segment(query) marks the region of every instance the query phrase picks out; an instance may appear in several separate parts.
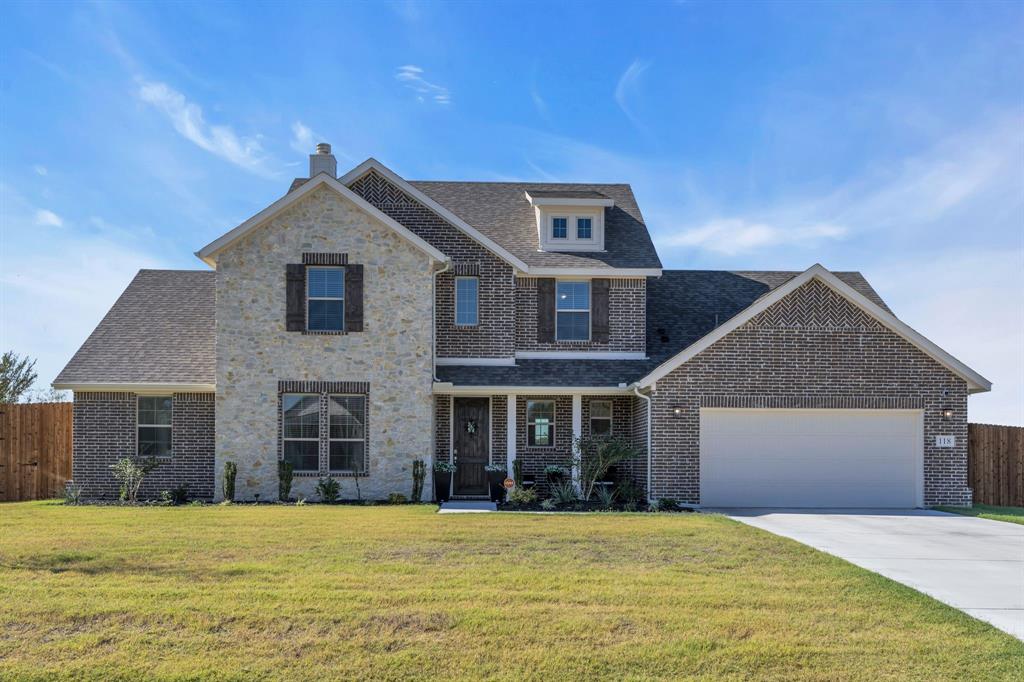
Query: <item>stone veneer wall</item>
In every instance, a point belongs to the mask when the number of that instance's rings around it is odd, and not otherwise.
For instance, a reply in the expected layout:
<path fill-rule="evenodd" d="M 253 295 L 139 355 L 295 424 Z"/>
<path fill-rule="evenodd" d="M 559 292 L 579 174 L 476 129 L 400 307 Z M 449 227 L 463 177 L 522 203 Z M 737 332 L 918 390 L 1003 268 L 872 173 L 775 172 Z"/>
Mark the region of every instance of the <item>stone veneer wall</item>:
<path fill-rule="evenodd" d="M 699 409 L 703 407 L 919 409 L 924 413 L 924 492 L 926 505 L 970 505 L 971 494 L 967 481 L 967 394 L 965 382 L 819 281 L 813 280 L 760 314 L 657 382 L 653 398 L 653 497 L 669 496 L 688 503 L 699 504 Z M 935 435 L 955 435 L 956 448 L 935 448 Z M 940 410 L 953 408 L 953 421 L 943 421 Z"/>
<path fill-rule="evenodd" d="M 614 278 L 610 280 L 609 299 L 609 343 L 574 341 L 558 341 L 551 343 L 540 343 L 537 339 L 537 277 L 517 277 L 515 295 L 516 316 L 515 351 L 563 351 L 567 350 L 592 351 L 646 352 L 646 278 Z"/>
<path fill-rule="evenodd" d="M 137 440 L 137 395 L 125 392 L 75 392 L 73 409 L 73 450 L 72 477 L 76 484 L 83 486 L 83 494 L 86 499 L 113 500 L 119 497 L 119 487 L 109 467 L 124 457 L 136 458 Z M 214 395 L 206 393 L 180 393 L 172 395 L 172 456 L 158 459 L 160 465 L 147 475 L 140 490 L 140 498 L 156 499 L 161 492 L 184 484 L 188 486 L 190 498 L 208 500 L 214 497 Z"/>
<path fill-rule="evenodd" d="M 395 186 L 375 171 L 370 171 L 350 185 L 353 191 L 450 257 L 453 263 L 452 269 L 437 276 L 436 304 L 437 316 L 437 355 L 442 358 L 478 357 L 485 358 L 511 358 L 514 354 L 514 301 L 513 268 L 504 261 Z M 459 275 L 479 277 L 478 296 L 478 326 L 455 326 L 454 321 L 454 278 Z"/>
<path fill-rule="evenodd" d="M 430 459 L 432 448 L 431 259 L 388 228 L 325 186 L 318 189 L 223 252 L 218 259 L 217 298 L 217 481 L 227 459 L 237 463 L 236 499 L 274 500 L 278 494 L 278 381 L 368 382 L 370 420 L 367 475 L 359 481 L 364 498 L 383 498 L 393 491 L 408 495 L 412 485 L 411 466 L 414 459 Z M 348 254 L 348 262 L 364 265 L 364 331 L 337 335 L 312 335 L 285 331 L 285 265 L 300 262 L 305 252 Z M 316 476 L 296 476 L 291 494 L 315 499 Z M 356 496 L 352 477 L 340 477 L 343 498 Z M 431 495 L 428 481 L 425 498 Z"/>

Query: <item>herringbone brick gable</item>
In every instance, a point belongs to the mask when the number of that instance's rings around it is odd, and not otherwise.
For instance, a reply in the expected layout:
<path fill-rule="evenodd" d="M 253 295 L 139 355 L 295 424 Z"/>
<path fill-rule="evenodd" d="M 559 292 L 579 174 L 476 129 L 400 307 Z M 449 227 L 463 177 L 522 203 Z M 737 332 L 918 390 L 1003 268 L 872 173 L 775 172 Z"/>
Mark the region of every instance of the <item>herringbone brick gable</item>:
<path fill-rule="evenodd" d="M 853 304 L 849 300 L 821 281 L 814 279 L 800 287 L 793 292 L 754 317 L 743 326 L 747 328 L 770 329 L 804 329 L 862 331 L 880 331 L 886 328 L 875 318 Z"/>

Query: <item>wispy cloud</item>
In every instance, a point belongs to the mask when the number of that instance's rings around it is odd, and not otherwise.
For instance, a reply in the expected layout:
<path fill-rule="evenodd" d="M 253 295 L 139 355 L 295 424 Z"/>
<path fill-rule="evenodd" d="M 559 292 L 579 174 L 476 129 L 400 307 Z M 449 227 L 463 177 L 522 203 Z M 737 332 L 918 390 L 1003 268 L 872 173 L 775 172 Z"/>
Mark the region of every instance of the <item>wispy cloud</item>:
<path fill-rule="evenodd" d="M 42 176 L 48 176 L 48 169 L 44 166 L 40 164 L 33 165 L 33 170 L 37 175 Z"/>
<path fill-rule="evenodd" d="M 448 88 L 428 81 L 423 77 L 424 69 L 415 65 L 405 65 L 398 67 L 395 78 L 416 94 L 418 101 L 422 102 L 431 101 L 440 105 L 451 105 L 451 96 Z"/>
<path fill-rule="evenodd" d="M 35 225 L 43 227 L 60 227 L 64 224 L 62 218 L 52 211 L 45 209 L 39 209 L 35 211 L 34 218 Z"/>
<path fill-rule="evenodd" d="M 642 124 L 632 109 L 630 101 L 638 90 L 641 79 L 652 63 L 638 59 L 634 59 L 620 77 L 614 92 L 614 98 L 619 107 L 631 122 L 638 128 L 643 129 Z"/>
<path fill-rule="evenodd" d="M 739 218 L 714 220 L 661 241 L 665 246 L 679 246 L 697 247 L 726 255 L 732 255 L 768 247 L 782 246 L 809 247 L 827 239 L 842 239 L 847 233 L 846 228 L 828 223 L 796 226 L 781 226 L 758 222 L 753 222 Z"/>
<path fill-rule="evenodd" d="M 250 172 L 265 177 L 275 178 L 278 174 L 268 169 L 265 155 L 257 137 L 241 137 L 229 125 L 212 125 L 205 121 L 202 109 L 198 104 L 190 101 L 181 93 L 162 82 L 141 80 L 139 86 L 138 95 L 141 100 L 162 112 L 170 121 L 177 132 L 185 138 L 201 148 Z"/>
<path fill-rule="evenodd" d="M 292 138 L 290 142 L 291 149 L 301 154 L 313 154 L 316 135 L 313 130 L 298 120 L 292 124 Z"/>

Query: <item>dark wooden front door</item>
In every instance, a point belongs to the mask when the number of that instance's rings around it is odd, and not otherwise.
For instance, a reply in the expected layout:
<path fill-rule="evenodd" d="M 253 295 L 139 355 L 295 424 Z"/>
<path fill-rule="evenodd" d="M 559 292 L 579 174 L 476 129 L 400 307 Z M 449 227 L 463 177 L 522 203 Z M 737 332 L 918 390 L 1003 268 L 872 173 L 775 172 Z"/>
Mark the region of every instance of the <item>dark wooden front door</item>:
<path fill-rule="evenodd" d="M 454 495 L 484 495 L 488 493 L 486 472 L 484 468 L 488 462 L 490 435 L 489 402 L 489 398 L 465 398 L 455 397 L 454 401 L 453 418 L 453 447 L 457 467 L 454 482 Z"/>

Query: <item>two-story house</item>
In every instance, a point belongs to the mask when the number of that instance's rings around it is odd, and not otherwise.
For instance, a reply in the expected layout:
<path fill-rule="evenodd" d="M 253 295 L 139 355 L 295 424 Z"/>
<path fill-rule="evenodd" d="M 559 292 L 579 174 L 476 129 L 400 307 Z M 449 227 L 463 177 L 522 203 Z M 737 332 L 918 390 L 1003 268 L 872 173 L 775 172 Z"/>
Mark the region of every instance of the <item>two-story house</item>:
<path fill-rule="evenodd" d="M 146 479 L 146 494 L 187 483 L 193 496 L 216 500 L 224 462 L 238 465 L 237 499 L 277 499 L 279 459 L 294 464 L 294 495 L 312 496 L 317 478 L 330 474 L 342 480 L 343 497 L 355 497 L 356 474 L 364 498 L 410 490 L 412 461 L 455 460 L 454 494 L 469 497 L 486 494 L 484 465 L 520 462 L 526 474 L 542 480 L 545 465 L 566 463 L 575 437 L 609 435 L 627 438 L 644 453 L 619 472 L 646 490 L 648 495 L 708 506 L 902 507 L 971 503 L 967 479 L 967 396 L 990 388 L 989 382 L 899 320 L 860 274 L 813 266 L 801 273 L 664 270 L 629 184 L 406 181 L 373 158 L 339 176 L 328 144 L 310 156 L 310 177 L 295 180 L 286 195 L 196 253 L 211 271 L 141 271 L 53 384 L 74 391 L 74 478 L 91 498 L 115 497 L 117 488 L 108 466 L 123 456 L 155 456 L 162 464 Z"/>

